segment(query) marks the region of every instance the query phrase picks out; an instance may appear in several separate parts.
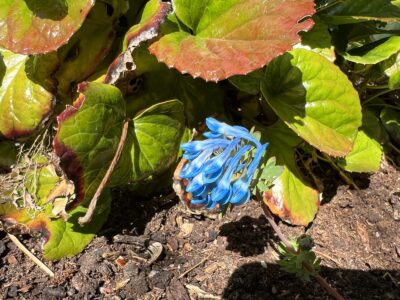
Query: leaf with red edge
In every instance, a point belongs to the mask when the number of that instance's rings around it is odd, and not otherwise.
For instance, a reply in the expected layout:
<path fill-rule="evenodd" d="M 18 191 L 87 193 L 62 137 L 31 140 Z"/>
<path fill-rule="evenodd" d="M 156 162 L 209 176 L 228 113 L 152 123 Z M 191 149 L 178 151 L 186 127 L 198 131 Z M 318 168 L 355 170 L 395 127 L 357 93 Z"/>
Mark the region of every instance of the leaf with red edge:
<path fill-rule="evenodd" d="M 310 19 L 300 22 L 306 17 L 314 14 L 314 2 L 310 0 L 237 0 L 223 1 L 211 0 L 206 7 L 195 4 L 204 0 L 173 1 L 177 16 L 189 27 L 193 27 L 193 34 L 183 31 L 171 33 L 166 35 L 151 45 L 150 52 L 156 56 L 159 61 L 163 62 L 169 66 L 177 69 L 182 73 L 188 73 L 195 77 L 200 77 L 206 80 L 219 81 L 234 75 L 243 75 L 262 67 L 274 58 L 288 50 L 295 44 L 300 41 L 299 32 L 308 30 L 314 22 Z M 189 15 L 196 16 L 189 19 Z"/>
<path fill-rule="evenodd" d="M 73 34 L 78 30 L 95 2 L 95 0 L 54 0 L 50 1 L 34 0 L 2 0 L 0 3 L 0 46 L 19 54 L 33 54 L 46 53 L 57 49 L 68 41 Z"/>
<path fill-rule="evenodd" d="M 135 75 L 136 66 L 132 57 L 132 52 L 140 45 L 145 42 L 157 37 L 161 25 L 165 20 L 168 13 L 171 9 L 171 5 L 169 3 L 161 2 L 158 0 L 151 0 L 146 5 L 142 14 L 140 22 L 129 29 L 125 36 L 124 45 L 124 50 L 113 62 L 108 69 L 106 77 L 104 81 L 106 83 L 118 86 L 123 92 L 127 90 L 126 85 Z"/>
<path fill-rule="evenodd" d="M 268 140 L 269 144 L 268 151 L 268 157 L 276 157 L 276 161 L 277 165 L 284 165 L 283 173 L 275 180 L 272 188 L 264 193 L 263 201 L 267 204 L 271 211 L 283 220 L 295 225 L 300 225 L 307 226 L 314 218 L 317 212 L 319 205 L 319 198 L 318 191 L 313 188 L 304 180 L 302 175 L 296 164 L 295 157 L 295 148 L 302 140 L 292 132 L 282 121 L 278 122 L 262 131 L 262 135 Z"/>
<path fill-rule="evenodd" d="M 41 56 L 30 57 L 26 55 L 15 54 L 4 49 L 0 54 L 3 58 L 6 69 L 0 84 L 0 134 L 9 139 L 15 139 L 25 137 L 34 132 L 46 119 L 52 111 L 55 100 L 54 92 L 55 84 L 51 78 L 51 74 L 57 66 L 58 60 L 54 53 Z"/>

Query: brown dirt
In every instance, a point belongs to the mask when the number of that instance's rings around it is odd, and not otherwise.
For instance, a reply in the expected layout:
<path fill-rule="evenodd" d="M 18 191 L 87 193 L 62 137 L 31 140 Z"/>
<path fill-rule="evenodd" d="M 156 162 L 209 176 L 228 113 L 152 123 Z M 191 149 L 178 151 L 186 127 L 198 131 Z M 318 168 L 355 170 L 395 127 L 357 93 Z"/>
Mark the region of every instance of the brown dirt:
<path fill-rule="evenodd" d="M 304 283 L 295 277 L 280 270 L 276 263 L 276 238 L 256 202 L 235 209 L 223 218 L 214 220 L 190 216 L 183 212 L 176 199 L 160 197 L 149 200 L 134 199 L 127 201 L 129 194 L 118 194 L 118 198 L 125 201 L 115 201 L 110 220 L 84 252 L 76 257 L 47 263 L 57 276 L 51 280 L 32 262 L 24 256 L 4 234 L 0 238 L 0 260 L 2 264 L 0 272 L 0 299 L 218 299 L 330 299 L 325 291 L 314 281 Z M 329 202 L 322 205 L 315 221 L 307 230 L 280 224 L 283 231 L 290 237 L 295 237 L 305 231 L 314 238 L 317 252 L 322 259 L 322 276 L 348 299 L 400 299 L 400 172 L 384 162 L 382 169 L 369 178 L 369 187 L 359 191 L 342 186 L 335 190 L 336 194 Z M 148 258 L 146 248 L 155 241 L 163 244 L 163 255 L 154 263 L 149 265 L 143 260 Z M 40 256 L 39 245 L 32 240 L 27 239 L 23 242 Z"/>

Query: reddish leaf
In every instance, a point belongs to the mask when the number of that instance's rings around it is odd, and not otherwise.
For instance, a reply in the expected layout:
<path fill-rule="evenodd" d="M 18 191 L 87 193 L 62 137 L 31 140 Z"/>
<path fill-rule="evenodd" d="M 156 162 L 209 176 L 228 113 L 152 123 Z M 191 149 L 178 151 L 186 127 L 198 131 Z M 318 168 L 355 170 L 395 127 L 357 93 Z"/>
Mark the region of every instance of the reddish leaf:
<path fill-rule="evenodd" d="M 46 53 L 57 49 L 68 41 L 71 36 L 77 31 L 95 2 L 94 0 L 67 0 L 63 1 L 57 0 L 50 1 L 34 0 L 25 0 L 3 1 L 0 2 L 0 46 L 19 54 L 31 54 Z"/>
<path fill-rule="evenodd" d="M 124 92 L 125 90 L 124 85 L 128 80 L 128 82 L 135 76 L 134 71 L 136 67 L 132 57 L 133 50 L 143 43 L 156 37 L 157 36 L 161 26 L 171 8 L 170 3 L 161 2 L 158 0 L 151 0 L 145 7 L 140 23 L 132 27 L 126 34 L 124 44 L 124 50 L 114 61 L 109 67 L 104 83 L 112 84 L 117 86 Z"/>
<path fill-rule="evenodd" d="M 212 1 L 203 11 L 197 26 L 194 35 L 184 32 L 174 32 L 163 37 L 149 48 L 151 53 L 155 55 L 159 61 L 165 62 L 169 67 L 178 69 L 182 73 L 188 73 L 195 77 L 200 77 L 206 80 L 218 81 L 234 75 L 246 74 L 263 66 L 277 56 L 288 50 L 300 40 L 298 32 L 309 29 L 314 22 L 310 19 L 300 22 L 303 18 L 314 14 L 314 2 L 310 0 L 235 0 L 223 5 L 218 1 Z M 195 6 L 188 5 L 184 7 L 177 7 L 186 1 L 175 2 L 178 19 L 183 10 L 200 9 Z M 197 24 L 188 24 L 193 27 Z M 193 12 L 198 15 L 198 10 Z"/>

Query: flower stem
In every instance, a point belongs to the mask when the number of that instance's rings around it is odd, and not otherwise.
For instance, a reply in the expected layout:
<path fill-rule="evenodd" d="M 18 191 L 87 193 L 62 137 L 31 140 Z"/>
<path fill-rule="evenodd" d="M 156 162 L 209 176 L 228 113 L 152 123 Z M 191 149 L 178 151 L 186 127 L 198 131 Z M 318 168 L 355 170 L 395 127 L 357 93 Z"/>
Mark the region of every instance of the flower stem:
<path fill-rule="evenodd" d="M 287 249 L 291 253 L 295 254 L 297 253 L 289 241 L 279 228 L 274 219 L 266 204 L 261 200 L 260 203 L 265 217 L 268 221 L 273 229 Z M 317 281 L 327 292 L 330 295 L 337 300 L 345 300 L 345 298 L 322 277 L 320 275 L 316 274 L 314 268 L 309 264 L 304 262 L 303 267 L 310 273 L 316 275 L 313 275 Z"/>

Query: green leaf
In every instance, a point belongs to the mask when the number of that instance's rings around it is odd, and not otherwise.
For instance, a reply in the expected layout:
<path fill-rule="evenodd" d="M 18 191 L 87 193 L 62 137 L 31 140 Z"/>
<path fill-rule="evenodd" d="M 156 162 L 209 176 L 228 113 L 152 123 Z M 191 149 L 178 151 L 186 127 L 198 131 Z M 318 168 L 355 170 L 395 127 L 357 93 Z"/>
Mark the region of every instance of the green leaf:
<path fill-rule="evenodd" d="M 294 131 L 314 147 L 333 156 L 344 156 L 352 150 L 354 140 L 357 134 L 357 130 L 361 123 L 361 107 L 358 94 L 346 76 L 339 68 L 317 53 L 303 49 L 296 49 L 272 61 L 266 68 L 265 79 L 261 85 L 261 90 L 266 100 L 280 118 Z"/>
<path fill-rule="evenodd" d="M 68 177 L 74 182 L 77 193 L 76 203 L 83 201 L 90 201 L 90 198 L 94 193 L 105 174 L 115 154 L 121 136 L 123 123 L 125 119 L 125 102 L 120 91 L 114 86 L 94 82 L 90 83 L 83 83 L 78 86 L 78 90 L 80 94 L 79 98 L 74 102 L 73 106 L 68 106 L 65 111 L 58 116 L 58 130 L 53 143 L 56 154 L 60 157 L 60 163 Z"/>
<path fill-rule="evenodd" d="M 189 127 L 195 127 L 207 117 L 211 115 L 217 115 L 221 116 L 225 114 L 224 97 L 223 90 L 217 84 L 205 81 L 199 78 L 195 79 L 188 75 L 183 76 L 175 70 L 168 69 L 164 64 L 160 63 L 149 53 L 146 44 L 134 50 L 134 63 L 137 64 L 136 75 L 142 79 L 143 83 L 139 90 L 127 99 L 127 108 L 128 116 L 131 116 L 137 112 L 151 105 L 170 99 L 178 99 L 184 103 L 186 120 Z"/>
<path fill-rule="evenodd" d="M 314 52 L 318 53 L 326 58 L 332 62 L 336 61 L 336 57 L 333 45 L 332 44 L 332 38 L 329 32 L 329 27 L 325 24 L 320 21 L 318 17 L 314 17 L 315 24 L 309 31 L 305 32 L 300 32 L 301 40 L 301 44 L 296 45 L 296 48 L 303 48 L 314 51 Z"/>
<path fill-rule="evenodd" d="M 141 180 L 151 175 L 155 175 L 160 174 L 167 170 L 176 160 L 179 149 L 179 145 L 184 131 L 184 108 L 182 102 L 175 100 L 170 100 L 152 106 L 139 113 L 135 116 L 129 129 L 126 143 L 115 173 L 113 176 L 116 185 L 125 182 L 133 182 Z"/>
<path fill-rule="evenodd" d="M 105 84 L 91 82 L 79 85 L 80 97 L 58 117 L 58 130 L 53 144 L 62 166 L 69 179 L 74 181 L 77 191 L 77 198 L 74 205 L 83 201 L 88 202 L 97 189 L 107 170 L 116 152 L 121 136 L 123 124 L 126 118 L 125 103 L 120 90 L 113 86 Z M 170 167 L 176 158 L 184 128 L 184 121 L 183 106 L 178 100 L 172 100 L 154 105 L 136 115 L 129 126 L 128 135 L 121 156 L 109 182 L 109 186 L 121 185 L 140 180 L 152 175 L 161 173 Z"/>
<path fill-rule="evenodd" d="M 295 225 L 300 225 L 307 226 L 314 218 L 319 206 L 319 199 L 318 192 L 313 188 L 304 180 L 302 175 L 296 164 L 294 149 L 301 141 L 283 122 L 279 121 L 273 125 L 262 130 L 262 136 L 270 143 L 267 151 L 268 157 L 276 157 L 276 164 L 284 166 L 283 172 L 274 182 L 274 186 L 268 191 L 264 192 L 264 201 L 271 210 L 271 211 L 282 219 Z"/>
<path fill-rule="evenodd" d="M 229 80 L 232 84 L 240 90 L 252 95 L 256 95 L 260 93 L 260 84 L 264 77 L 264 72 L 263 68 L 258 70 L 254 71 L 246 75 L 238 75 L 230 77 Z"/>
<path fill-rule="evenodd" d="M 101 228 L 107 219 L 111 208 L 111 197 L 110 192 L 107 190 L 103 192 L 100 198 L 91 222 L 83 226 L 79 225 L 78 218 L 84 216 L 87 210 L 86 208 L 79 206 L 68 212 L 70 216 L 66 223 L 64 220 L 60 219 L 52 221 L 48 224 L 49 235 L 43 249 L 43 255 L 46 260 L 58 260 L 64 257 L 71 257 L 81 252 L 90 242 Z"/>
<path fill-rule="evenodd" d="M 46 53 L 57 49 L 68 41 L 75 31 L 77 31 L 85 19 L 90 10 L 94 4 L 95 0 L 54 0 L 50 1 L 34 0 L 4 0 L 0 2 L 0 47 L 8 49 L 15 53 L 26 54 L 33 54 Z"/>
<path fill-rule="evenodd" d="M 400 87 L 400 52 L 397 53 L 385 61 L 381 63 L 381 67 L 383 70 L 384 74 L 388 77 L 389 77 L 388 85 L 390 89 L 395 89 Z"/>
<path fill-rule="evenodd" d="M 382 0 L 375 0 L 371 1 L 367 0 L 346 0 L 342 1 L 336 1 L 339 2 L 328 9 L 324 9 L 320 15 L 325 21 L 331 24 L 340 24 L 355 23 L 370 20 L 375 20 L 385 22 L 396 22 L 400 20 L 400 1 Z"/>
<path fill-rule="evenodd" d="M 367 111 L 363 111 L 363 124 L 359 131 L 355 140 L 353 150 L 345 157 L 338 160 L 338 165 L 350 172 L 374 172 L 379 169 L 383 152 L 382 151 L 382 147 L 379 141 L 380 141 L 382 134 L 379 119 L 371 112 Z"/>
<path fill-rule="evenodd" d="M 385 39 L 379 41 L 378 44 L 371 49 L 371 44 L 366 45 L 358 48 L 355 48 L 348 52 L 339 52 L 346 60 L 357 63 L 364 64 L 375 64 L 383 61 L 400 51 L 400 36 L 392 36 L 391 38 Z"/>
<path fill-rule="evenodd" d="M 298 32 L 302 30 L 307 30 L 312 24 L 312 20 L 308 20 L 298 23 L 301 19 L 314 13 L 314 3 L 310 0 L 232 0 L 223 2 L 215 0 L 208 1 L 206 7 L 202 0 L 173 1 L 178 18 L 190 28 L 193 28 L 193 35 L 188 32 L 176 32 L 166 35 L 150 46 L 150 52 L 156 56 L 159 61 L 163 62 L 171 68 L 175 68 L 182 73 L 188 73 L 194 77 L 200 77 L 208 81 L 218 81 L 234 75 L 244 75 L 262 67 L 275 57 L 290 49 L 296 43 L 300 40 Z"/>
<path fill-rule="evenodd" d="M 114 27 L 115 20 L 119 17 L 121 8 L 117 4 L 114 4 L 114 10 L 112 15 L 108 15 L 108 6 L 102 2 L 97 2 L 88 16 L 82 26 L 70 40 L 68 44 L 59 49 L 58 53 L 61 63 L 60 67 L 55 76 L 59 82 L 58 91 L 61 95 L 69 94 L 71 85 L 75 84 L 84 80 L 94 72 L 97 66 L 99 66 L 110 50 L 113 44 L 116 34 Z"/>
<path fill-rule="evenodd" d="M 29 135 L 41 125 L 52 111 L 55 99 L 53 93 L 54 87 L 50 86 L 50 74 L 53 72 L 57 62 L 53 54 L 39 57 L 29 57 L 25 55 L 15 54 L 6 50 L 1 51 L 6 69 L 0 88 L 0 134 L 10 139 L 14 139 L 24 137 Z"/>
<path fill-rule="evenodd" d="M 196 32 L 199 23 L 203 16 L 204 12 L 208 5 L 212 4 L 212 0 L 205 0 L 201 1 L 197 0 L 174 0 L 173 3 L 174 3 L 176 16 L 189 28 L 193 31 Z"/>
<path fill-rule="evenodd" d="M 380 118 L 386 130 L 389 134 L 391 138 L 396 144 L 400 145 L 400 112 L 391 108 L 384 108 L 380 114 Z"/>

